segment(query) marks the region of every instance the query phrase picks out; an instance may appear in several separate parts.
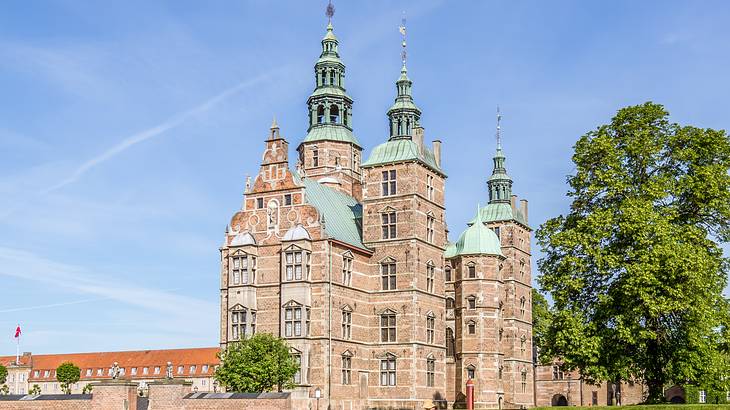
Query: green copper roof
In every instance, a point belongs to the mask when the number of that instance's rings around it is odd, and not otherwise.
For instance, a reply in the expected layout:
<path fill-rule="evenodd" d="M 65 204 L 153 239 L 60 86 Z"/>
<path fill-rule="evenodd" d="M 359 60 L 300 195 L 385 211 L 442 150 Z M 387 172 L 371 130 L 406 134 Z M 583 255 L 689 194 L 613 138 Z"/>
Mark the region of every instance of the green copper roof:
<path fill-rule="evenodd" d="M 519 209 L 515 209 L 513 210 L 510 203 L 491 203 L 480 209 L 480 216 L 483 223 L 492 222 L 514 220 L 523 225 L 529 227 L 524 217 Z M 476 218 L 474 218 L 468 223 L 471 225 L 475 224 Z"/>
<path fill-rule="evenodd" d="M 388 113 L 399 110 L 411 110 L 420 111 L 420 110 L 411 99 L 405 100 L 400 99 L 396 99 L 392 106 L 389 108 Z"/>
<path fill-rule="evenodd" d="M 433 152 L 425 147 L 421 151 L 415 142 L 409 139 L 394 139 L 375 147 L 367 160 L 360 165 L 363 167 L 368 167 L 385 164 L 410 161 L 417 161 L 437 172 L 443 175 L 446 175 L 441 168 L 437 166 Z"/>
<path fill-rule="evenodd" d="M 501 251 L 501 246 L 500 241 L 496 234 L 482 223 L 473 223 L 462 233 L 457 242 L 453 245 L 453 249 L 447 248 L 445 253 L 445 257 L 453 257 L 461 255 L 493 255 L 504 256 Z"/>
<path fill-rule="evenodd" d="M 444 256 L 446 259 L 450 259 L 456 255 L 456 245 L 453 243 L 448 243 L 446 248 L 444 252 Z"/>
<path fill-rule="evenodd" d="M 325 231 L 329 237 L 362 249 L 368 249 L 362 242 L 362 205 L 352 197 L 307 178 L 300 179 L 295 172 L 295 181 L 305 185 L 305 192 L 306 202 L 314 206 L 324 217 Z"/>
<path fill-rule="evenodd" d="M 341 88 L 332 86 L 327 86 L 325 87 L 319 87 L 314 90 L 310 96 L 310 98 L 319 96 L 324 95 L 332 96 L 345 97 L 352 100 L 350 96 Z"/>
<path fill-rule="evenodd" d="M 303 142 L 326 141 L 338 141 L 351 143 L 360 147 L 360 144 L 351 130 L 342 125 L 336 124 L 317 124 L 310 129 L 303 141 Z"/>

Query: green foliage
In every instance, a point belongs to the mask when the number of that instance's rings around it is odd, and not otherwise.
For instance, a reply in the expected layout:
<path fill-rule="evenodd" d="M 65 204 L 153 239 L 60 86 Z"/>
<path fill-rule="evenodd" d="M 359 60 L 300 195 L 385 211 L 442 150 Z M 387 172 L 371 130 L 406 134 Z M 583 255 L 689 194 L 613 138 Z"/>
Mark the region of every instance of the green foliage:
<path fill-rule="evenodd" d="M 727 404 L 727 392 L 704 386 L 700 387 L 692 385 L 684 385 L 685 398 L 686 404 L 700 404 L 700 391 L 704 390 L 706 395 L 705 400 L 705 404 Z"/>
<path fill-rule="evenodd" d="M 82 392 L 84 394 L 88 394 L 92 393 L 93 387 L 93 385 L 91 384 L 87 384 L 83 387 Z"/>
<path fill-rule="evenodd" d="M 579 368 L 587 380 L 627 380 L 633 375 L 643 380 L 649 388 L 648 402 L 663 401 L 662 388 L 669 383 L 709 385 L 724 390 L 729 379 L 729 308 L 721 293 L 727 282 L 728 264 L 718 243 L 730 239 L 730 144 L 726 132 L 672 124 L 662 106 L 651 103 L 620 109 L 610 123 L 586 134 L 575 144 L 575 174 L 568 177 L 572 202 L 569 214 L 548 220 L 535 235 L 545 255 L 539 262 L 541 288 L 552 295 L 554 315 L 546 336 L 546 353 L 561 358 L 569 369 Z"/>
<path fill-rule="evenodd" d="M 221 364 L 215 373 L 215 378 L 221 386 L 225 386 L 227 391 L 240 392 L 263 392 L 275 389 L 281 390 L 294 387 L 293 378 L 299 368 L 299 364 L 291 355 L 286 341 L 268 334 L 261 333 L 239 342 L 229 344 L 226 350 L 219 353 Z"/>
<path fill-rule="evenodd" d="M 532 291 L 532 312 L 533 334 L 534 344 L 539 353 L 543 350 L 545 339 L 550 323 L 552 320 L 552 314 L 547 300 L 537 289 L 533 288 Z M 545 364 L 553 358 L 544 354 L 539 354 L 539 360 Z"/>
<path fill-rule="evenodd" d="M 7 368 L 3 365 L 0 364 L 0 384 L 6 383 L 8 372 Z"/>
<path fill-rule="evenodd" d="M 71 388 L 73 384 L 79 381 L 80 377 L 80 368 L 76 366 L 70 362 L 63 362 L 56 370 L 56 376 L 57 380 L 61 383 L 61 387 L 63 391 L 67 394 L 71 394 Z"/>
<path fill-rule="evenodd" d="M 41 393 L 41 389 L 39 385 L 38 384 L 34 384 L 28 392 L 29 395 L 40 395 Z"/>
<path fill-rule="evenodd" d="M 5 384 L 3 384 L 0 388 L 0 394 L 4 395 L 8 395 L 10 392 L 10 388 Z"/>

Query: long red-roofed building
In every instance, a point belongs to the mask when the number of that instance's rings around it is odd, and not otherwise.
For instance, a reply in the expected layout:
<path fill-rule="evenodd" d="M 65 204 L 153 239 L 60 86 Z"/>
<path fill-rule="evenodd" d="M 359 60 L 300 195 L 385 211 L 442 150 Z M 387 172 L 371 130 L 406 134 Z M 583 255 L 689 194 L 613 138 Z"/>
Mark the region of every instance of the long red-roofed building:
<path fill-rule="evenodd" d="M 112 378 L 112 367 L 116 361 L 119 371 L 119 379 L 128 380 L 138 383 L 143 391 L 148 382 L 166 378 L 167 363 L 171 362 L 173 369 L 173 377 L 193 382 L 193 389 L 199 391 L 217 391 L 213 376 L 214 372 L 219 363 L 217 356 L 219 347 L 201 348 L 103 352 L 35 355 L 30 353 L 24 353 L 20 358 L 20 363 L 16 364 L 16 356 L 0 356 L 0 364 L 8 368 L 8 378 L 6 382 L 12 394 L 26 394 L 37 384 L 43 394 L 61 393 L 60 383 L 56 379 L 55 369 L 64 362 L 71 362 L 81 369 L 80 381 L 72 386 L 72 393 L 81 393 L 87 384 Z"/>

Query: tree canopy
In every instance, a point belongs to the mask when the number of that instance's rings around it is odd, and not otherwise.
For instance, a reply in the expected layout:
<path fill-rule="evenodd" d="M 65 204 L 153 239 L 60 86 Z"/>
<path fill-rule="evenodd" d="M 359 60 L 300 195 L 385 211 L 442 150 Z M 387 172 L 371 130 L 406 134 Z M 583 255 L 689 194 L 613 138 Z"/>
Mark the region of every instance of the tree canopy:
<path fill-rule="evenodd" d="M 660 104 L 646 103 L 619 110 L 611 122 L 585 134 L 576 143 L 573 158 L 576 172 L 568 177 L 572 202 L 569 213 L 549 220 L 538 229 L 536 236 L 545 255 L 539 262 L 541 287 L 552 295 L 554 316 L 545 339 L 547 353 L 562 359 L 568 368 L 578 368 L 588 380 L 625 380 L 635 377 L 648 384 L 650 402 L 662 401 L 662 389 L 666 383 L 728 383 L 728 304 L 721 294 L 727 282 L 728 263 L 717 242 L 726 242 L 730 236 L 730 145 L 726 132 L 670 123 L 668 113 Z"/>
<path fill-rule="evenodd" d="M 229 391 L 238 392 L 261 392 L 287 389 L 294 386 L 293 379 L 300 367 L 299 362 L 293 357 L 285 340 L 265 333 L 259 333 L 245 340 L 229 344 L 226 349 L 218 353 L 221 363 L 215 373 L 216 380 Z"/>
<path fill-rule="evenodd" d="M 56 372 L 56 376 L 57 380 L 61 383 L 61 387 L 63 391 L 67 394 L 71 394 L 71 386 L 75 383 L 79 381 L 80 377 L 80 368 L 70 362 L 65 362 L 57 367 Z"/>
<path fill-rule="evenodd" d="M 0 384 L 4 384 L 6 381 L 8 373 L 7 369 L 5 366 L 0 364 Z"/>
<path fill-rule="evenodd" d="M 541 354 L 544 348 L 546 335 L 552 319 L 552 316 L 548 302 L 544 295 L 540 293 L 537 289 L 533 288 L 532 291 L 532 319 L 533 337 L 534 345 L 538 352 L 538 359 L 544 363 L 552 359 L 549 355 Z"/>

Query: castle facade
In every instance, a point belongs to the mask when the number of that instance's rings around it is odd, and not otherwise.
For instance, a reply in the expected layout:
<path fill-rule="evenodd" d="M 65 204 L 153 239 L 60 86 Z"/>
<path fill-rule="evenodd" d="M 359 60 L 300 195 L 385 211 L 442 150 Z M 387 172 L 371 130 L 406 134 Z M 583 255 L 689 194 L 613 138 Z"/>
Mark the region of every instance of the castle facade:
<path fill-rule="evenodd" d="M 480 209 L 456 240 L 450 241 L 446 222 L 445 191 L 447 175 L 441 160 L 442 141 L 426 143 L 405 62 L 396 83 L 396 97 L 388 112 L 383 141 L 365 156 L 352 125 L 354 102 L 345 89 L 346 68 L 339 55 L 339 42 L 330 23 L 322 40 L 322 51 L 314 67 L 315 87 L 307 102 L 309 117 L 306 136 L 297 143 L 297 158 L 289 161 L 289 144 L 274 121 L 265 139 L 261 165 L 254 180 L 246 182 L 242 208 L 231 217 L 221 249 L 220 347 L 263 331 L 286 339 L 302 368 L 295 378 L 294 398 L 314 402 L 317 389 L 325 406 L 335 409 L 372 408 L 418 408 L 433 401 L 442 408 L 464 401 L 466 381 L 474 380 L 476 408 L 517 408 L 535 405 L 532 352 L 530 233 L 526 200 L 516 202 L 501 145 L 496 147 L 492 176 L 485 176 L 489 189 L 488 204 Z"/>

